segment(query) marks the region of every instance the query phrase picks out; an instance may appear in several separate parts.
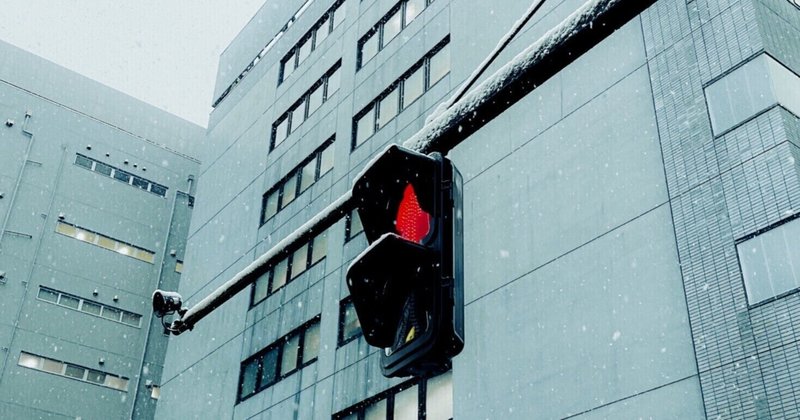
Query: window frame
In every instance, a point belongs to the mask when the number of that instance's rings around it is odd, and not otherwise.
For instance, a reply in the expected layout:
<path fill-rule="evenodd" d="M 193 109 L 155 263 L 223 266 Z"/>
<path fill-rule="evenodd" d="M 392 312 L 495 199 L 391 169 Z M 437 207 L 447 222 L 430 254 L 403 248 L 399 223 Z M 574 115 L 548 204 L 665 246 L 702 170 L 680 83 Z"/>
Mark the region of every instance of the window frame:
<path fill-rule="evenodd" d="M 259 229 L 263 226 L 278 214 L 292 202 L 296 201 L 301 195 L 310 189 L 326 175 L 331 170 L 321 173 L 321 163 L 322 155 L 330 148 L 334 147 L 335 141 L 335 134 L 324 142 L 308 156 L 292 169 L 262 195 L 261 204 L 261 210 L 259 213 Z M 303 170 L 308 164 L 316 160 L 313 181 L 305 189 L 301 189 Z M 295 186 L 294 196 L 290 202 L 284 204 L 284 188 L 290 181 L 295 176 L 294 184 Z M 275 212 L 267 216 L 268 202 L 273 194 L 277 194 Z"/>
<path fill-rule="evenodd" d="M 302 104 L 303 110 L 303 122 L 307 120 L 328 101 L 337 90 L 329 94 L 328 89 L 329 80 L 335 75 L 340 78 L 341 74 L 337 74 L 341 69 L 342 61 L 340 58 L 334 65 L 323 74 L 321 78 L 312 83 L 310 87 L 282 113 L 275 120 L 272 124 L 270 132 L 269 153 L 276 149 L 279 145 L 284 143 L 299 127 L 302 123 L 296 123 L 292 122 L 294 111 Z M 309 112 L 308 103 L 311 95 L 320 85 L 324 85 L 324 93 L 322 102 L 313 112 Z M 278 134 L 280 125 L 286 122 L 286 131 L 285 136 L 278 141 Z M 342 84 L 340 79 L 339 84 Z"/>
<path fill-rule="evenodd" d="M 375 57 L 395 39 L 397 39 L 410 24 L 412 22 L 418 19 L 421 15 L 434 1 L 432 0 L 422 0 L 423 7 L 410 21 L 408 18 L 407 9 L 409 0 L 401 0 L 395 4 L 373 25 L 358 39 L 357 46 L 356 71 L 358 72 L 364 65 Z M 385 38 L 385 32 L 386 24 L 394 17 L 396 13 L 399 13 L 400 26 L 395 36 L 387 41 Z M 375 40 L 376 44 L 375 53 L 365 60 L 363 52 L 363 47 L 372 37 L 376 37 Z"/>
<path fill-rule="evenodd" d="M 359 324 L 358 331 L 354 333 L 350 334 L 346 337 L 344 336 L 346 323 L 346 319 L 345 314 L 349 306 L 350 308 L 351 306 L 354 312 L 353 300 L 352 296 L 347 296 L 339 302 L 339 318 L 337 340 L 337 347 L 341 347 L 363 336 L 363 330 Z"/>
<path fill-rule="evenodd" d="M 351 138 L 351 153 L 372 137 L 385 126 L 398 117 L 402 112 L 428 92 L 451 72 L 449 61 L 448 70 L 434 83 L 430 84 L 430 64 L 432 59 L 445 48 L 449 48 L 450 40 L 449 33 L 421 58 L 405 71 L 394 81 L 371 101 L 355 114 L 352 121 Z M 423 88 L 421 92 L 414 100 L 407 104 L 404 101 L 406 81 L 420 69 L 423 71 Z M 379 125 L 380 117 L 380 102 L 397 91 L 397 110 L 393 117 L 386 121 L 383 125 Z M 371 132 L 362 139 L 359 135 L 359 123 L 365 118 L 371 118 Z M 372 117 L 366 117 L 371 113 Z"/>
<path fill-rule="evenodd" d="M 296 249 L 290 252 L 286 252 L 260 276 L 257 280 L 253 282 L 250 288 L 250 303 L 249 310 L 263 302 L 295 280 L 321 262 L 326 260 L 329 247 L 329 243 L 326 237 L 325 246 L 325 252 L 318 260 L 314 261 L 315 242 L 318 237 L 329 234 L 330 229 L 326 229 L 311 238 L 302 244 Z M 304 248 L 306 249 L 305 262 L 305 267 L 302 271 L 295 273 L 293 270 L 293 262 L 297 251 Z M 278 287 L 274 289 L 275 271 L 275 267 L 286 262 L 286 277 L 283 283 Z M 266 293 L 263 298 L 256 300 L 256 290 L 260 280 L 264 279 L 266 275 Z"/>
<path fill-rule="evenodd" d="M 237 390 L 237 394 L 236 405 L 268 388 L 286 378 L 300 371 L 318 360 L 320 354 L 308 360 L 304 360 L 304 349 L 306 336 L 306 332 L 311 329 L 314 325 L 321 325 L 321 314 L 318 314 L 298 327 L 273 342 L 244 360 L 240 364 L 240 369 Z M 284 345 L 294 338 L 298 337 L 298 343 L 296 349 L 296 359 L 294 363 L 293 368 L 285 372 L 280 369 L 283 365 Z M 264 367 L 264 356 L 274 350 L 278 352 L 275 362 L 275 374 L 272 380 L 267 383 L 261 383 Z M 245 396 L 242 395 L 242 390 L 243 380 L 245 376 L 245 366 L 254 362 L 257 364 L 253 392 Z"/>
<path fill-rule="evenodd" d="M 798 213 L 742 237 L 734 241 L 734 245 L 736 252 L 737 263 L 741 274 L 742 287 L 744 291 L 748 309 L 751 309 L 766 305 L 791 295 L 797 294 L 800 290 L 800 283 L 798 283 L 792 288 L 760 300 L 751 304 L 749 293 L 748 280 L 746 277 L 745 270 L 739 250 L 739 246 L 744 243 L 781 227 L 787 224 L 794 222 L 800 223 L 800 213 Z M 800 282 L 800 277 L 796 280 Z"/>
<path fill-rule="evenodd" d="M 319 46 L 319 42 L 326 40 L 339 24 L 334 25 L 334 16 L 339 7 L 343 7 L 344 0 L 337 0 L 332 6 L 321 15 L 304 35 L 294 44 L 280 60 L 279 76 L 277 85 L 279 86 L 286 81 L 289 76 L 303 63 L 310 58 Z M 300 49 L 306 42 L 310 42 L 310 50 L 308 56 L 302 60 L 300 58 Z M 322 40 L 318 40 L 318 30 L 327 25 L 326 35 Z M 287 73 L 285 64 L 292 60 L 292 69 Z"/>

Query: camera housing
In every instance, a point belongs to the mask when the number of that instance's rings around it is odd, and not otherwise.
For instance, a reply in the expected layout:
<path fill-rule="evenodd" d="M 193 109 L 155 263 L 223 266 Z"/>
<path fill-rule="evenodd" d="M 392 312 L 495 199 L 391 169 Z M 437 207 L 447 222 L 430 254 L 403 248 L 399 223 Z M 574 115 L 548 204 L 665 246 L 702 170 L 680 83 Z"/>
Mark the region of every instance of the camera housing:
<path fill-rule="evenodd" d="M 180 314 L 186 310 L 182 308 L 182 296 L 176 292 L 165 291 L 156 289 L 154 292 L 152 298 L 153 311 L 157 317 L 161 318 L 167 315 L 177 312 Z"/>

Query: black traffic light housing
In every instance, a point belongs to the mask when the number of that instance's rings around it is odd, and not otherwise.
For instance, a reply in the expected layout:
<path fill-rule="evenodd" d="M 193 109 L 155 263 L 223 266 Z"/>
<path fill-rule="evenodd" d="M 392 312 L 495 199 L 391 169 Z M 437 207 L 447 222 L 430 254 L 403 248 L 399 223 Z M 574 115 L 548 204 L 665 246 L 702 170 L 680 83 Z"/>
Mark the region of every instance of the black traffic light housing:
<path fill-rule="evenodd" d="M 348 270 L 347 282 L 366 341 L 373 346 L 383 348 L 382 369 L 386 377 L 435 374 L 450 369 L 451 359 L 463 349 L 463 300 L 461 176 L 449 160 L 436 153 L 427 156 L 393 144 L 370 163 L 355 181 L 353 195 L 370 246 L 355 259 Z"/>

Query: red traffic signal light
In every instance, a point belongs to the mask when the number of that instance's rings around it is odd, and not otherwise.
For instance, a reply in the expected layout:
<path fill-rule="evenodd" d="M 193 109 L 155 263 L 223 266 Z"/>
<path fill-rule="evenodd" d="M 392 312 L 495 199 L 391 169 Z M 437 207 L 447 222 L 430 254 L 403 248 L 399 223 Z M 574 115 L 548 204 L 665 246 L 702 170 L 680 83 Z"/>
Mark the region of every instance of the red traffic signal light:
<path fill-rule="evenodd" d="M 461 176 L 449 160 L 438 154 L 427 156 L 393 145 L 370 163 L 354 184 L 353 195 L 370 246 L 356 258 L 348 270 L 347 281 L 366 341 L 371 345 L 383 348 L 382 367 L 385 376 L 425 375 L 449 369 L 451 358 L 463 349 L 463 274 L 462 265 Z"/>

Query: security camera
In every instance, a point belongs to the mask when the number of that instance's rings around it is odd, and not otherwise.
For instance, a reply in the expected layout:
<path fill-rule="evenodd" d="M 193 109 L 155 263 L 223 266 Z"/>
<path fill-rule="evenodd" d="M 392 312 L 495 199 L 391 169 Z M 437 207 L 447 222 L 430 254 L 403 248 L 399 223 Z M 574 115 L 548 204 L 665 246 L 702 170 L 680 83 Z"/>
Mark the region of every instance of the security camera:
<path fill-rule="evenodd" d="M 182 297 L 177 292 L 173 292 L 158 290 L 156 290 L 153 294 L 152 300 L 153 310 L 156 316 L 160 318 L 177 311 L 179 314 L 183 311 L 181 307 L 182 303 Z"/>

